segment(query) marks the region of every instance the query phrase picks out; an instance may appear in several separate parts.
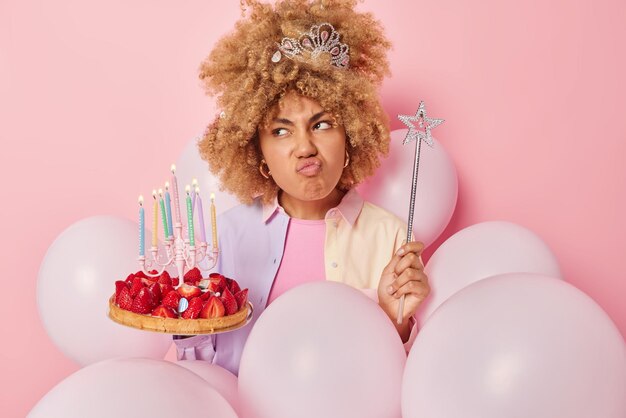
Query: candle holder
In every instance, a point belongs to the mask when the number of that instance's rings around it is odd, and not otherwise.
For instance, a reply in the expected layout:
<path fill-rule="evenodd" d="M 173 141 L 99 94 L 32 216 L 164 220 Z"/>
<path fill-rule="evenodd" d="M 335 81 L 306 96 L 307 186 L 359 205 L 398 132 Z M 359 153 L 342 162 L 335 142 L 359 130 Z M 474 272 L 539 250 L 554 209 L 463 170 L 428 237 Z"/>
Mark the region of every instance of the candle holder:
<path fill-rule="evenodd" d="M 196 267 L 203 271 L 207 271 L 213 268 L 217 262 L 219 251 L 217 247 L 209 248 L 207 243 L 195 239 L 196 246 L 191 246 L 188 238 L 183 239 L 183 224 L 177 221 L 174 226 L 175 236 L 169 236 L 165 242 L 165 246 L 166 254 L 159 254 L 159 249 L 153 246 L 149 250 L 151 254 L 151 258 L 147 260 L 145 256 L 139 256 L 138 259 L 140 270 L 148 277 L 159 277 L 167 267 L 171 265 L 175 265 L 178 273 L 179 281 L 176 288 L 180 287 L 184 282 L 184 274 L 186 269 L 187 271 Z M 200 262 L 206 258 L 207 262 L 207 268 L 200 267 Z M 151 271 L 156 271 L 156 273 L 151 273 Z"/>

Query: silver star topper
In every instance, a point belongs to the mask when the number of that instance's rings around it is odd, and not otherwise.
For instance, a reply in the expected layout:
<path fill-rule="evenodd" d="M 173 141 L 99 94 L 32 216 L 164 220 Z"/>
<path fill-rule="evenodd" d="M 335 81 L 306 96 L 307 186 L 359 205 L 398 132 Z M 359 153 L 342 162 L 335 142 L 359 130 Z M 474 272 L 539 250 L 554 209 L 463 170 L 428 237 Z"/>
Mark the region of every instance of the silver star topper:
<path fill-rule="evenodd" d="M 406 115 L 398 115 L 398 119 L 406 125 L 409 129 L 409 131 L 403 142 L 404 146 L 414 140 L 424 140 L 431 148 L 433 145 L 433 138 L 431 135 L 431 130 L 444 122 L 444 119 L 436 119 L 427 117 L 425 107 L 425 103 L 421 100 L 418 110 L 414 116 Z M 417 122 L 418 127 L 417 127 L 411 122 Z"/>

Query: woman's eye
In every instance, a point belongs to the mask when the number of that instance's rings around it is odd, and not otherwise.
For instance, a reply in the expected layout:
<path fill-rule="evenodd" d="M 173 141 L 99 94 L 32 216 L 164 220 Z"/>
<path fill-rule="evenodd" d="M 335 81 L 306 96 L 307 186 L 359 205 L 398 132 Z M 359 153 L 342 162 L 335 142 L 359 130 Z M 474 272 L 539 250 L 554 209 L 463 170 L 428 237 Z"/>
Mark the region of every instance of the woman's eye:
<path fill-rule="evenodd" d="M 280 137 L 281 136 L 285 136 L 288 132 L 288 130 L 284 128 L 277 128 L 272 131 L 272 135 Z"/>
<path fill-rule="evenodd" d="M 333 126 L 331 122 L 327 121 L 320 121 L 314 125 L 314 129 L 319 130 L 317 129 L 322 130 L 331 129 Z"/>

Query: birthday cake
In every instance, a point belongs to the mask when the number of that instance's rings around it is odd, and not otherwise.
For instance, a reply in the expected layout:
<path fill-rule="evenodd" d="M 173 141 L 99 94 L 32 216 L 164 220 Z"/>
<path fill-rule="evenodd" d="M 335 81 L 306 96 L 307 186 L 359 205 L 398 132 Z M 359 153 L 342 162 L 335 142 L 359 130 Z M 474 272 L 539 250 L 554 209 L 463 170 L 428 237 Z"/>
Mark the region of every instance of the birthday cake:
<path fill-rule="evenodd" d="M 115 281 L 115 294 L 109 298 L 109 317 L 114 321 L 134 328 L 158 332 L 185 335 L 209 334 L 236 329 L 246 324 L 252 309 L 247 299 L 248 289 L 241 289 L 237 281 L 216 273 L 211 273 L 208 278 L 203 278 L 198 268 L 193 268 L 186 273 L 179 287 L 179 278 L 171 278 L 167 271 L 156 277 L 149 277 L 141 271 L 130 275 L 124 280 Z"/>

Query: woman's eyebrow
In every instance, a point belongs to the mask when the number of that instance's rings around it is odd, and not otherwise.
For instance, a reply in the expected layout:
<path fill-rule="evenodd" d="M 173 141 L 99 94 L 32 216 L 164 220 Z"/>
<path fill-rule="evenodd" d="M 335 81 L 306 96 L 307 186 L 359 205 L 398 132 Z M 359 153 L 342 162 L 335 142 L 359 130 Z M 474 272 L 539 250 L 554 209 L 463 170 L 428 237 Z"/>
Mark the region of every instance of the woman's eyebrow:
<path fill-rule="evenodd" d="M 274 118 L 272 122 L 275 123 L 283 124 L 287 125 L 294 126 L 294 123 L 288 119 L 284 118 Z"/>
<path fill-rule="evenodd" d="M 274 118 L 273 121 L 275 123 L 279 123 L 291 126 L 294 126 L 294 122 L 288 119 L 284 118 Z M 327 113 L 326 111 L 321 111 L 312 116 L 309 120 L 309 123 L 312 123 L 316 121 L 321 118 L 321 117 Z"/>
<path fill-rule="evenodd" d="M 314 115 L 309 119 L 309 123 L 312 123 L 319 119 L 328 112 L 324 111 L 319 112 Z"/>

